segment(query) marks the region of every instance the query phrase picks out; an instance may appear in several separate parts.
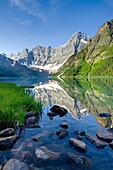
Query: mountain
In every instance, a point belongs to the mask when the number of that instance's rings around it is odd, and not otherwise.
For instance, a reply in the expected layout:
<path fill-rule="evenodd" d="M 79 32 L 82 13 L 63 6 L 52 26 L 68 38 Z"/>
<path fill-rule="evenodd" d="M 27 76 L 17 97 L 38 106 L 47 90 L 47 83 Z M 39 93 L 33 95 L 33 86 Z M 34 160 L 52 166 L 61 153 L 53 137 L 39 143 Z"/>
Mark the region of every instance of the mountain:
<path fill-rule="evenodd" d="M 59 74 L 63 76 L 113 76 L 113 20 L 110 21 L 105 23 L 104 24 L 99 30 L 93 39 L 89 41 L 85 47 L 78 53 L 76 55 L 72 55 L 69 59 L 60 70 Z"/>
<path fill-rule="evenodd" d="M 0 54 L 0 77 L 27 77 L 34 76 L 36 77 L 40 75 L 40 74 L 43 75 L 47 75 L 46 71 L 45 73 L 40 73 L 37 71 L 31 69 L 25 66 L 18 63 L 18 62 L 11 59 L 5 56 L 7 55 L 3 54 Z"/>
<path fill-rule="evenodd" d="M 51 46 L 47 47 L 38 46 L 32 49 L 31 51 L 27 49 L 23 49 L 25 50 L 21 53 L 15 54 L 11 54 L 10 57 L 11 59 L 16 60 L 21 64 L 26 65 L 30 67 L 37 68 L 45 70 L 47 70 L 50 72 L 56 72 L 68 59 L 71 55 L 75 54 L 80 51 L 84 46 L 90 39 L 88 36 L 83 33 L 79 31 L 75 33 L 74 33 L 70 39 L 66 44 L 62 45 L 57 48 L 51 48 Z"/>

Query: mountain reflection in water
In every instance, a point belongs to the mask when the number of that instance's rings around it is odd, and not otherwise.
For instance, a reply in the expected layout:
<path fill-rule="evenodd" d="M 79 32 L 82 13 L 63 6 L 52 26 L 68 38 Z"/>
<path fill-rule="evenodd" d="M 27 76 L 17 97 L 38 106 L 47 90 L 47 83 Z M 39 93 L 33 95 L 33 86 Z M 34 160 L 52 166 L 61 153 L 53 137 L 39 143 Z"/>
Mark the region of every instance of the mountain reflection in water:
<path fill-rule="evenodd" d="M 68 111 L 71 112 L 72 116 L 76 119 L 82 119 L 82 118 L 90 113 L 92 113 L 98 122 L 104 127 L 111 128 L 113 125 L 113 120 L 112 116 L 113 108 L 113 79 L 111 78 L 92 78 L 88 80 L 86 79 L 81 78 L 77 79 L 68 79 L 64 81 L 59 81 L 59 82 L 52 80 L 50 80 L 44 84 L 40 85 L 35 85 L 35 86 L 33 90 L 35 100 L 40 99 L 44 105 L 58 104 L 59 105 L 67 108 Z M 104 112 L 105 117 L 102 117 L 98 116 L 102 113 L 103 114 Z M 109 114 L 111 114 L 111 116 L 105 116 Z"/>
<path fill-rule="evenodd" d="M 48 105 L 56 104 L 64 107 L 67 108 L 68 112 L 71 112 L 73 117 L 76 119 L 80 119 L 84 117 L 84 116 L 89 114 L 89 113 L 84 106 L 80 101 L 75 99 L 70 96 L 69 95 L 58 83 L 59 82 L 53 81 L 49 81 L 43 85 L 41 85 L 35 86 L 34 91 L 34 96 L 35 100 L 39 99 L 41 100 L 43 104 L 47 106 Z"/>

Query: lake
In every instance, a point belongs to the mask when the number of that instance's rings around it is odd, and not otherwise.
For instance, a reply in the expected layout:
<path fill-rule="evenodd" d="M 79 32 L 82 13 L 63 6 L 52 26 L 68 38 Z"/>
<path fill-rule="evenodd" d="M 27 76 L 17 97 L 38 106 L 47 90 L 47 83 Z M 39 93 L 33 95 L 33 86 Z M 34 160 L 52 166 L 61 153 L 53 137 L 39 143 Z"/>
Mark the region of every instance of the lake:
<path fill-rule="evenodd" d="M 82 155 L 92 160 L 93 166 L 87 169 L 98 170 L 102 170 L 113 169 L 113 151 L 108 145 L 103 149 L 98 149 L 92 144 L 83 136 L 82 139 L 87 145 L 87 153 L 82 153 L 78 151 L 73 147 L 69 145 L 69 138 L 76 138 L 75 129 L 79 132 L 84 131 L 93 136 L 96 136 L 98 129 L 106 130 L 113 127 L 113 78 L 111 77 L 106 78 L 102 77 L 100 78 L 92 78 L 88 79 L 84 78 L 80 78 L 74 79 L 70 78 L 63 80 L 58 80 L 58 81 L 50 79 L 41 79 L 8 78 L 0 78 L 0 82 L 9 82 L 24 86 L 30 88 L 30 93 L 34 98 L 36 100 L 41 100 L 43 104 L 42 113 L 39 119 L 39 126 L 42 128 L 30 129 L 26 129 L 22 136 L 16 143 L 12 149 L 8 151 L 0 151 L 0 163 L 4 162 L 12 157 L 22 160 L 23 155 L 27 153 L 31 153 L 35 147 L 45 146 L 49 149 L 56 152 L 67 152 Z M 47 114 L 53 104 L 56 104 L 65 108 L 69 111 L 64 117 L 55 116 L 52 120 L 47 116 Z M 69 133 L 68 136 L 61 140 L 56 136 L 56 131 L 60 129 L 60 124 L 67 123 L 70 128 L 67 129 Z M 55 164 L 54 166 L 48 165 L 45 169 L 72 169 L 71 165 L 68 164 L 63 160 L 61 165 Z M 43 134 L 43 137 L 37 142 L 32 142 L 32 137 L 38 134 Z M 33 163 L 31 159 L 27 159 L 27 163 L 30 164 L 34 169 L 38 169 Z"/>

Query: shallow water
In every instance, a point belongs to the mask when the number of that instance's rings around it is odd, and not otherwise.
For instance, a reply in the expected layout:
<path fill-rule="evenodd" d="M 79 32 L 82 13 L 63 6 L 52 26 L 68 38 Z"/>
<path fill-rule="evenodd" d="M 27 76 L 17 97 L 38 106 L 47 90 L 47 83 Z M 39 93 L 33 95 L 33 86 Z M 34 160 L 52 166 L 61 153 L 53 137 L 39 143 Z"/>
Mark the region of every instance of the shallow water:
<path fill-rule="evenodd" d="M 103 78 L 100 79 L 93 79 L 87 80 L 83 79 L 75 80 L 68 80 L 57 82 L 53 80 L 48 80 L 50 81 L 41 83 L 35 81 L 31 85 L 31 81 L 29 86 L 34 85 L 34 88 L 31 89 L 31 93 L 37 101 L 39 98 L 44 104 L 42 111 L 42 115 L 39 120 L 40 128 L 32 129 L 26 129 L 25 132 L 22 132 L 22 136 L 16 143 L 13 148 L 9 151 L 4 151 L 0 152 L 0 163 L 5 163 L 9 158 L 15 157 L 21 160 L 26 153 L 32 153 L 34 149 L 40 146 L 45 146 L 49 149 L 56 152 L 69 152 L 77 154 L 86 156 L 86 157 L 91 159 L 93 163 L 93 167 L 90 169 L 98 170 L 102 170 L 113 169 L 113 161 L 112 163 L 113 155 L 113 150 L 109 148 L 109 146 L 103 149 L 98 149 L 83 137 L 83 141 L 87 144 L 87 152 L 82 154 L 69 145 L 69 137 L 76 137 L 74 130 L 78 130 L 79 132 L 84 131 L 94 136 L 95 136 L 98 129 L 102 129 L 105 130 L 113 126 L 112 120 L 112 116 L 108 118 L 104 117 L 99 117 L 99 113 L 108 113 L 112 114 L 113 108 L 113 79 L 111 78 L 107 79 Z M 51 121 L 47 115 L 52 104 L 57 104 L 66 108 L 67 108 L 68 112 L 64 117 L 55 116 Z M 60 129 L 60 124 L 64 122 L 69 125 L 68 132 L 69 130 L 69 135 L 61 141 L 56 135 L 55 132 Z M 53 165 L 58 169 L 71 169 L 71 166 L 67 164 L 64 159 L 61 165 Z M 32 137 L 38 134 L 45 134 L 38 142 L 33 142 Z M 32 159 L 28 158 L 28 164 L 30 164 L 36 169 L 37 169 L 34 165 Z M 52 166 L 48 165 L 49 170 Z"/>

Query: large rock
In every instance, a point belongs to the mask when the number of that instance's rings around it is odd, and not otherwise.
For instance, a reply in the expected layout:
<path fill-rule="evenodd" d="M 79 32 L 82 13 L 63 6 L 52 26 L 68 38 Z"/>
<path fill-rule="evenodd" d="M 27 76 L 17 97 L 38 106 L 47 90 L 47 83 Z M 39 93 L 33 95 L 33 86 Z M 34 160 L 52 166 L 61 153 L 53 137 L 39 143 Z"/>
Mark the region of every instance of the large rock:
<path fill-rule="evenodd" d="M 18 161 L 20 160 L 14 159 L 10 159 L 5 165 L 3 169 L 4 170 L 30 170 L 26 165 L 25 163 Z"/>
<path fill-rule="evenodd" d="M 42 147 L 35 149 L 33 159 L 36 165 L 41 166 L 46 166 L 47 164 L 51 164 L 51 165 L 55 163 L 56 162 L 58 162 L 62 160 L 62 154 L 58 152 L 54 152 L 50 150 L 49 151 L 46 147 L 42 146 Z"/>
<path fill-rule="evenodd" d="M 107 131 L 104 131 L 100 129 L 96 132 L 98 133 L 96 134 L 98 138 L 107 142 L 112 142 L 113 138 L 113 134 Z"/>
<path fill-rule="evenodd" d="M 0 131 L 0 137 L 6 137 L 14 135 L 14 129 L 12 128 L 7 128 L 7 129 Z"/>
<path fill-rule="evenodd" d="M 81 152 L 86 152 L 87 148 L 87 146 L 84 142 L 74 138 L 70 138 L 69 140 L 69 144 L 73 146 L 74 146 L 74 148 Z"/>
<path fill-rule="evenodd" d="M 61 117 L 66 115 L 67 113 L 67 109 L 64 108 L 57 105 L 54 105 L 50 110 L 55 113 L 59 113 L 57 114 Z"/>
<path fill-rule="evenodd" d="M 59 139 L 62 139 L 66 137 L 66 135 L 67 137 L 69 133 L 68 132 L 66 129 L 61 129 L 56 132 L 56 133 Z"/>
<path fill-rule="evenodd" d="M 25 122 L 26 125 L 35 124 L 37 121 L 36 117 L 34 116 L 27 118 Z"/>
<path fill-rule="evenodd" d="M 86 170 L 90 169 L 90 168 L 92 165 L 92 161 L 84 156 L 76 155 L 72 153 L 67 153 L 67 159 L 68 163 L 70 163 L 72 167 L 73 170 Z"/>
<path fill-rule="evenodd" d="M 98 139 L 97 137 L 89 135 L 90 134 L 85 133 L 86 139 L 89 141 L 99 149 L 102 149 L 106 147 L 108 145 L 106 143 Z"/>
<path fill-rule="evenodd" d="M 8 137 L 4 137 L 0 138 L 0 150 L 5 150 L 11 148 L 20 137 L 18 136 L 12 136 Z"/>

